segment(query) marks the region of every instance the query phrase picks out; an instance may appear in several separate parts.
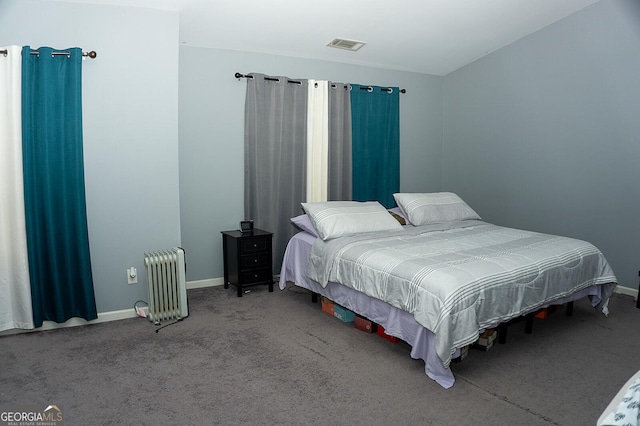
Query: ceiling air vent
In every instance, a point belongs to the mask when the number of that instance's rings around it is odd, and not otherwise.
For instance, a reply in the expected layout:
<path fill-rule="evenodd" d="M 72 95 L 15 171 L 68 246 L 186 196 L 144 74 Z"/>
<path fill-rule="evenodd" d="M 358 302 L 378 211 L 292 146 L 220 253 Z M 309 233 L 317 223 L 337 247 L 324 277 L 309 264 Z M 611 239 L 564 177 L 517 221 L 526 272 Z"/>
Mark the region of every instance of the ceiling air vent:
<path fill-rule="evenodd" d="M 343 39 L 336 38 L 327 44 L 328 47 L 332 47 L 337 48 L 353 51 L 357 51 L 366 44 L 365 42 Z"/>

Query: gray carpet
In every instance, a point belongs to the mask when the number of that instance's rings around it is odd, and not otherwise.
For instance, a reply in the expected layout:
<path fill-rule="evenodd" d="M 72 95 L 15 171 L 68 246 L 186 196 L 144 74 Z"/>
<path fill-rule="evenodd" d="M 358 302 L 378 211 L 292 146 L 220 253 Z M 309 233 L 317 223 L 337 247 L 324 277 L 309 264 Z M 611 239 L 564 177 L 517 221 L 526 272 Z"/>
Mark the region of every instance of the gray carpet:
<path fill-rule="evenodd" d="M 0 337 L 0 406 L 56 404 L 63 413 L 65 425 L 166 425 L 301 424 L 362 425 L 593 425 L 619 387 L 640 368 L 640 312 L 630 296 L 614 295 L 610 304 L 611 314 L 607 319 L 583 301 L 576 302 L 573 318 L 558 311 L 545 320 L 535 320 L 533 335 L 523 334 L 523 322 L 510 327 L 507 345 L 496 345 L 488 352 L 472 351 L 463 362 L 452 367 L 457 383 L 447 391 L 424 375 L 424 362 L 410 358 L 408 344 L 394 343 L 361 331 L 322 312 L 319 304 L 312 304 L 309 292 L 293 287 L 284 291 L 256 288 L 240 299 L 233 288 L 214 287 L 189 291 L 190 317 L 158 332 L 150 322 L 138 318 L 86 326 Z"/>

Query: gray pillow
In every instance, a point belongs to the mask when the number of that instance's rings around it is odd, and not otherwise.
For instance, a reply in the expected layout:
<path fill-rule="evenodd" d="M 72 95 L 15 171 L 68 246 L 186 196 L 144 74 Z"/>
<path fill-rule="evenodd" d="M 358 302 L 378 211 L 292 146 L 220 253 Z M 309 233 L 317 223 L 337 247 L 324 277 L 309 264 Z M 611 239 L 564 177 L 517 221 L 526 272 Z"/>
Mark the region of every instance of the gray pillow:
<path fill-rule="evenodd" d="M 432 223 L 444 222 L 456 220 L 479 219 L 481 217 L 457 195 L 449 192 L 441 192 L 439 193 L 397 193 L 393 194 L 395 201 L 411 224 L 417 226 Z"/>

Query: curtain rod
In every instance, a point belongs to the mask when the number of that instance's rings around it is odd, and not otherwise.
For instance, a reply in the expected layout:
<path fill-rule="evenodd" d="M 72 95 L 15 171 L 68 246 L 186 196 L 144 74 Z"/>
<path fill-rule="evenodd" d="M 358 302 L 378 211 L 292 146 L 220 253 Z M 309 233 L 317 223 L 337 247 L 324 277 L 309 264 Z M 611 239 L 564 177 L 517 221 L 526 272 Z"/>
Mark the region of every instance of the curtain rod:
<path fill-rule="evenodd" d="M 95 51 L 92 51 L 88 52 L 82 52 L 82 56 L 92 58 L 92 59 L 97 57 L 97 53 Z M 64 55 L 68 57 L 70 56 L 70 52 L 53 52 L 52 54 L 53 56 L 57 56 Z M 8 52 L 8 50 L 4 49 L 6 50 L 0 50 L 0 54 L 6 56 L 7 56 Z M 38 55 L 40 51 L 35 50 L 29 53 L 34 54 Z"/>
<path fill-rule="evenodd" d="M 393 92 L 393 88 L 389 87 L 380 87 L 381 92 L 382 91 L 386 91 L 387 93 L 391 93 Z M 360 90 L 366 90 L 369 92 L 373 92 L 373 87 L 369 86 L 362 86 L 361 85 Z M 399 89 L 400 93 L 404 94 L 405 92 L 406 94 L 406 89 Z"/>
<path fill-rule="evenodd" d="M 251 78 L 252 80 L 253 76 L 251 75 L 244 75 L 237 72 L 235 74 L 236 79 L 237 78 Z M 265 80 L 272 81 L 279 81 L 279 79 L 278 78 L 268 77 L 264 77 Z M 291 80 L 287 80 L 288 83 L 301 84 L 301 81 Z"/>
<path fill-rule="evenodd" d="M 251 75 L 244 75 L 238 72 L 237 71 L 234 75 L 237 79 L 244 78 L 253 78 L 253 76 Z M 393 89 L 389 87 L 381 87 L 380 89 L 381 91 L 385 91 L 389 93 L 392 93 Z M 369 86 L 363 86 L 365 87 L 360 87 L 361 90 L 368 90 L 369 92 L 373 92 L 373 87 Z M 265 77 L 265 80 L 272 81 L 279 81 L 277 78 Z M 300 81 L 288 80 L 289 83 L 294 83 L 301 84 L 301 82 Z M 406 93 L 406 89 L 400 89 L 400 93 Z"/>

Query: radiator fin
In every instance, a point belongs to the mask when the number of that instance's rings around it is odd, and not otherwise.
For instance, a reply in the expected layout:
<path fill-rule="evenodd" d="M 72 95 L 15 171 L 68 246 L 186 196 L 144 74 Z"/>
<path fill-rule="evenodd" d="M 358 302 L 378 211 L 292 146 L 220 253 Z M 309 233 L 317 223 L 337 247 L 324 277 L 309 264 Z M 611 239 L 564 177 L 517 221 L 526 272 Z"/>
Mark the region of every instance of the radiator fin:
<path fill-rule="evenodd" d="M 179 248 L 144 253 L 148 287 L 149 311 L 148 319 L 155 324 L 159 324 L 163 321 L 183 319 L 188 315 L 188 308 L 186 290 L 185 257 L 183 249 Z"/>

